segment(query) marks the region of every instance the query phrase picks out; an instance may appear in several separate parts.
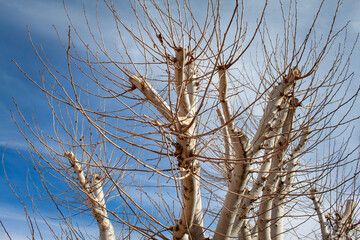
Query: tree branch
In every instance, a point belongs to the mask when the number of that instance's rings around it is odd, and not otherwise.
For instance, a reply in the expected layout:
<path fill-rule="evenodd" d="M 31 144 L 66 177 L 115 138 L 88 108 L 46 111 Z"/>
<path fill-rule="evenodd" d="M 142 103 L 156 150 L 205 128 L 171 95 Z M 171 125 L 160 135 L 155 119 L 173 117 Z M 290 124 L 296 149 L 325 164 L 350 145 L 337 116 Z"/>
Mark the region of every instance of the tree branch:
<path fill-rule="evenodd" d="M 327 226 L 326 219 L 324 213 L 324 212 L 321 207 L 321 204 L 317 196 L 317 192 L 316 189 L 311 189 L 310 192 L 311 196 L 310 198 L 313 202 L 315 210 L 317 214 L 319 221 L 323 240 L 328 240 L 330 235 L 329 230 Z"/>
<path fill-rule="evenodd" d="M 264 146 L 266 147 L 264 156 L 263 158 L 264 160 L 257 175 L 257 178 L 252 187 L 250 191 L 249 196 L 243 199 L 240 206 L 237 219 L 234 225 L 232 232 L 232 236 L 236 236 L 243 225 L 245 219 L 250 210 L 253 206 L 253 202 L 258 199 L 259 196 L 264 187 L 265 182 L 269 176 L 269 171 L 273 161 L 272 160 L 273 156 L 279 150 L 274 147 L 278 140 L 276 136 L 279 134 L 280 130 L 286 122 L 285 118 L 289 115 L 288 112 L 288 102 L 282 106 L 283 110 L 281 110 L 280 114 L 274 121 L 274 126 L 271 126 L 269 134 L 270 137 L 264 142 Z"/>
<path fill-rule="evenodd" d="M 129 80 L 137 89 L 141 91 L 146 98 L 162 115 L 165 119 L 171 123 L 174 121 L 174 115 L 171 110 L 169 106 L 166 102 L 157 92 L 151 85 L 150 83 L 146 82 L 146 80 L 139 76 L 133 75 Z"/>
<path fill-rule="evenodd" d="M 223 67 L 219 69 L 219 101 L 221 102 L 225 120 L 228 125 L 228 129 L 232 145 L 235 152 L 235 159 L 240 162 L 235 165 L 229 186 L 229 190 L 226 195 L 224 203 L 216 229 L 214 240 L 226 239 L 231 233 L 235 218 L 238 209 L 242 194 L 244 190 L 247 176 L 246 173 L 249 166 L 245 164 L 246 160 L 246 150 L 248 143 L 248 139 L 241 130 L 236 130 L 232 117 L 231 111 L 227 95 L 227 69 Z"/>
<path fill-rule="evenodd" d="M 86 195 L 89 205 L 91 211 L 98 224 L 100 235 L 100 240 L 115 240 L 115 235 L 113 226 L 111 222 L 108 217 L 103 191 L 102 184 L 99 176 L 95 174 L 92 177 L 92 187 L 90 186 L 89 181 L 85 175 L 82 169 L 80 162 L 76 159 L 75 154 L 68 150 L 64 155 L 70 162 L 70 163 L 74 169 L 75 173 L 80 184 L 82 190 Z"/>
<path fill-rule="evenodd" d="M 286 166 L 284 173 L 285 175 L 284 177 L 280 178 L 277 184 L 275 195 L 272 206 L 271 219 L 271 233 L 272 239 L 281 240 L 283 239 L 284 227 L 283 221 L 284 219 L 284 210 L 286 197 L 288 194 L 292 186 L 295 173 L 295 169 L 300 155 L 302 153 L 308 138 L 309 130 L 306 128 L 302 130 L 300 139 L 297 145 L 293 151 L 290 155 L 290 159 Z"/>

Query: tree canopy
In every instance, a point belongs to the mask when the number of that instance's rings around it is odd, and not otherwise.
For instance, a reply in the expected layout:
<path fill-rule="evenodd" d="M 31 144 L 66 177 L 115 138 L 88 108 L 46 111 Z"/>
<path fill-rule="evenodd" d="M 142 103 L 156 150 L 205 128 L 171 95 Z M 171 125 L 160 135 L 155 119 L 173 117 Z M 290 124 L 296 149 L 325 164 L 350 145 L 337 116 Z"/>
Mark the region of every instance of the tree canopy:
<path fill-rule="evenodd" d="M 130 1 L 126 10 L 121 3 L 105 0 L 96 4 L 96 18 L 84 8 L 85 25 L 79 27 L 68 14 L 70 24 L 66 35 L 57 33 L 64 52 L 64 66 L 54 66 L 37 44 L 31 41 L 43 68 L 41 78 L 30 76 L 18 64 L 19 70 L 43 92 L 51 113 L 48 117 L 53 123 L 53 132 L 43 132 L 37 123 L 32 123 L 18 111 L 14 118 L 35 156 L 33 161 L 42 184 L 35 186 L 39 196 L 33 197 L 35 205 L 40 199 L 54 210 L 52 218 L 61 223 L 61 232 L 53 231 L 54 236 L 61 239 L 86 239 L 86 227 L 78 227 L 75 215 L 84 215 L 83 223 L 96 219 L 101 239 L 285 239 L 298 238 L 349 239 L 359 237 L 358 221 L 359 185 L 358 141 L 355 145 L 350 135 L 357 127 L 359 112 L 355 111 L 359 87 L 350 68 L 351 57 L 357 43 L 347 41 L 347 25 L 337 24 L 342 2 L 317 1 L 315 9 L 307 9 L 305 3 L 294 1 L 258 1 L 254 2 L 238 1 Z M 101 15 L 106 9 L 112 17 L 112 21 L 102 22 Z"/>

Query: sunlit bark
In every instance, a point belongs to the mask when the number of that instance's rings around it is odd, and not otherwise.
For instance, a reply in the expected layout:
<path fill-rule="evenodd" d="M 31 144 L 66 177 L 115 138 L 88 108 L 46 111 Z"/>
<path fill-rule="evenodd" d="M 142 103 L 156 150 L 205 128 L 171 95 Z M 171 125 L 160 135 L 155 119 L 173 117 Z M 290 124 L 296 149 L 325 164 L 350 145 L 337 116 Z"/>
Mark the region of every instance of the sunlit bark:
<path fill-rule="evenodd" d="M 264 0 L 261 8 L 248 9 L 253 3 L 242 1 L 227 3 L 209 1 L 203 5 L 190 1 L 131 1 L 129 7 L 133 18 L 123 16 L 116 8 L 116 2 L 103 1 L 113 19 L 114 49 L 108 47 L 99 17 L 96 29 L 85 15 L 91 39 L 83 38 L 69 15 L 70 27 L 65 40 L 59 35 L 66 57 L 66 74 L 50 64 L 47 57 L 31 42 L 44 69 L 40 80 L 30 76 L 18 66 L 25 76 L 44 92 L 52 114 L 53 132 L 44 134 L 37 122 L 32 126 L 18 108 L 17 126 L 35 153 L 34 161 L 46 194 L 59 213 L 57 219 L 65 223 L 63 234 L 68 239 L 82 239 L 84 231 L 70 221 L 73 214 L 86 214 L 97 221 L 100 239 L 141 239 L 210 239 L 281 240 L 291 236 L 302 238 L 317 238 L 321 230 L 323 239 L 344 239 L 359 236 L 358 211 L 359 196 L 356 185 L 360 167 L 356 153 L 358 146 L 349 149 L 349 141 L 342 141 L 342 137 L 348 138 L 349 129 L 358 123 L 359 115 L 353 113 L 360 89 L 349 70 L 350 57 L 356 47 L 346 48 L 346 29 L 335 25 L 341 1 L 336 3 L 326 31 L 321 29 L 321 39 L 316 32 L 320 17 L 323 17 L 324 0 L 311 13 L 314 19 L 300 19 L 300 2 L 272 2 Z M 272 26 L 267 9 L 270 4 L 283 29 Z M 302 235 L 303 223 L 317 223 L 319 229 Z M 62 183 L 63 188 L 57 188 L 48 176 L 54 176 Z"/>
<path fill-rule="evenodd" d="M 108 217 L 102 185 L 101 181 L 98 175 L 92 175 L 90 181 L 83 171 L 81 165 L 76 158 L 73 152 L 66 152 L 64 157 L 68 158 L 72 166 L 83 191 L 86 194 L 91 211 L 98 224 L 100 235 L 100 240 L 115 240 L 115 234 L 113 226 L 111 222 Z M 91 187 L 89 183 L 89 182 L 91 182 Z"/>

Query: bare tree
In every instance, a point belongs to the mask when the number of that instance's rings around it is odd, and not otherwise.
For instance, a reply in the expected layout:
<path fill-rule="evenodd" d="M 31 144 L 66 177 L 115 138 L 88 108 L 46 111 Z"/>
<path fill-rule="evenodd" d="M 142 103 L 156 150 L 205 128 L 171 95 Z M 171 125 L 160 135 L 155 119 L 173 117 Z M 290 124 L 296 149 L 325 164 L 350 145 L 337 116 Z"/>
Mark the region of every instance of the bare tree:
<path fill-rule="evenodd" d="M 351 239 L 359 237 L 358 218 L 359 191 L 358 186 L 359 162 L 356 154 L 359 146 L 348 146 L 349 127 L 353 126 L 359 115 L 351 111 L 357 99 L 360 85 L 353 82 L 349 66 L 355 44 L 347 48 L 346 39 L 347 25 L 338 27 L 337 18 L 342 1 L 328 7 L 323 0 L 309 15 L 313 17 L 312 21 L 301 19 L 296 1 L 263 2 L 260 9 L 251 8 L 254 2 L 237 1 L 233 2 L 208 1 L 194 4 L 189 1 L 131 1 L 132 19 L 120 17 L 112 0 L 104 0 L 104 4 L 113 16 L 116 33 L 116 48 L 107 49 L 100 18 L 97 26 L 90 24 L 90 19 L 85 15 L 90 38 L 83 38 L 71 18 L 67 38 L 59 38 L 66 54 L 67 72 L 58 70 L 48 60 L 46 55 L 33 46 L 44 68 L 41 81 L 23 74 L 44 92 L 52 112 L 54 134 L 43 133 L 37 125 L 29 124 L 18 108 L 17 124 L 37 157 L 33 159 L 42 180 L 42 192 L 56 208 L 58 219 L 62 221 L 61 233 L 53 233 L 59 238 L 84 238 L 86 230 L 77 227 L 72 214 L 89 214 L 97 221 L 101 239 L 141 238 L 146 239 L 285 239 L 296 238 Z M 315 32 L 324 14 L 328 17 L 326 31 Z M 268 21 L 268 8 L 277 11 L 276 25 Z M 317 230 L 306 228 L 307 223 L 315 223 Z M 325 7 L 332 10 L 332 15 L 323 11 Z"/>

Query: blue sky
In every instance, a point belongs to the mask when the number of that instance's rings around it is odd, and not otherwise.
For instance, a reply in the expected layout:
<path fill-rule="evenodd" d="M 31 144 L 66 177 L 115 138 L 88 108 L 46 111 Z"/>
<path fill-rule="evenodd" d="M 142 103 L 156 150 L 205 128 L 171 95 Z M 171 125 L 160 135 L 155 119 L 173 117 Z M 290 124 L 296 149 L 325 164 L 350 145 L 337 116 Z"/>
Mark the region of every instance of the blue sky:
<path fill-rule="evenodd" d="M 15 110 L 14 99 L 25 115 L 31 119 L 36 110 L 38 119 L 44 126 L 51 127 L 51 116 L 47 110 L 47 103 L 40 91 L 23 76 L 12 61 L 13 59 L 32 76 L 38 76 L 43 67 L 37 60 L 29 40 L 27 30 L 28 25 L 34 41 L 38 46 L 42 45 L 54 64 L 58 64 L 64 59 L 59 59 L 61 49 L 53 25 L 61 32 L 66 31 L 69 24 L 61 0 L 24 0 L 6 1 L 0 0 L 0 79 L 1 85 L 0 92 L 0 150 L 4 157 L 4 165 L 9 178 L 19 189 L 15 189 L 23 198 L 22 191 L 26 192 L 27 182 L 32 171 L 32 165 L 22 157 L 28 158 L 27 145 L 25 140 L 20 134 L 11 118 L 10 109 Z M 2 167 L 1 166 L 0 181 L 0 188 L 2 192 L 0 199 L 0 219 L 11 235 L 12 239 L 26 239 L 26 236 L 30 236 L 23 208 L 7 184 Z M 82 1 L 73 1 L 69 5 L 69 12 L 73 14 L 75 22 L 82 17 Z M 5 232 L 0 227 L 0 239 L 5 239 Z M 44 223 L 40 219 L 39 226 L 44 228 Z M 46 237 L 45 233 L 45 239 L 52 239 L 52 237 Z"/>
<path fill-rule="evenodd" d="M 37 87 L 26 79 L 11 60 L 15 60 L 26 72 L 33 76 L 38 76 L 43 67 L 37 59 L 28 38 L 27 26 L 29 26 L 32 38 L 37 46 L 42 46 L 53 64 L 62 67 L 65 58 L 53 27 L 54 24 L 61 34 L 65 33 L 69 24 L 61 0 L 0 0 L 0 80 L 1 86 L 0 91 L 0 153 L 4 155 L 4 162 L 7 174 L 11 181 L 22 190 L 26 191 L 28 172 L 32 172 L 32 165 L 22 158 L 27 156 L 27 145 L 10 116 L 10 110 L 17 111 L 12 99 L 14 99 L 28 119 L 32 118 L 35 111 L 39 122 L 44 128 L 51 128 L 51 117 L 47 108 L 47 102 Z M 0 197 L 0 219 L 14 239 L 23 239 L 27 232 L 26 223 L 22 206 L 12 193 L 5 179 L 3 171 L 0 172 L 0 189 L 2 193 Z M 340 22 L 351 20 L 348 30 L 350 42 L 360 30 L 360 0 L 345 1 L 340 18 Z M 88 13 L 90 17 L 94 17 L 95 13 L 91 7 L 97 1 L 68 1 L 67 7 L 75 24 L 84 24 L 82 4 L 85 2 L 89 9 Z M 359 45 L 354 53 L 352 61 L 352 68 L 355 72 L 355 80 L 359 81 L 360 58 Z M 306 8 L 311 8 L 313 1 L 307 0 L 298 2 L 303 9 L 301 16 L 306 17 Z M 114 29 L 104 27 L 104 38 L 112 38 Z M 4 240 L 4 234 L 0 227 L 0 238 Z M 109 17 L 100 11 L 104 18 Z M 268 18 L 268 25 L 273 24 Z M 86 29 L 79 29 L 86 34 Z M 120 9 L 124 14 L 127 10 Z"/>

